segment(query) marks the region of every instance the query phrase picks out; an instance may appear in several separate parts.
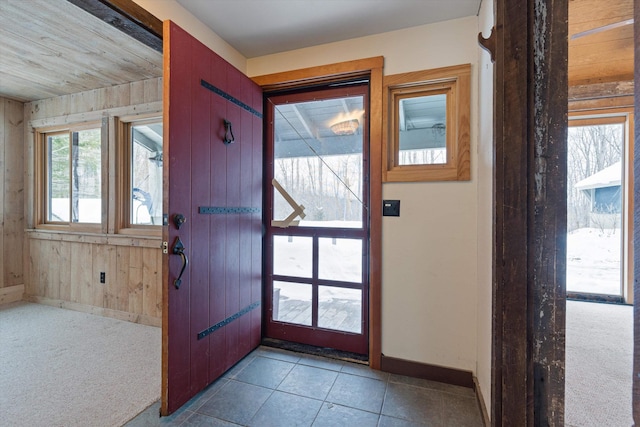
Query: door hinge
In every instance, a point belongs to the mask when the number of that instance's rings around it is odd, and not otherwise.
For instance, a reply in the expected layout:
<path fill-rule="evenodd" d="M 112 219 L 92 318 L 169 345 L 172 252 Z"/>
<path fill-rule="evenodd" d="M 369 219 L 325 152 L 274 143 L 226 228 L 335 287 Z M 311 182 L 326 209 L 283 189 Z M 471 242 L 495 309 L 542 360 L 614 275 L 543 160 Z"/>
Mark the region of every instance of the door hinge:
<path fill-rule="evenodd" d="M 167 241 L 163 241 L 161 246 L 163 255 L 164 254 L 168 254 L 168 243 Z"/>

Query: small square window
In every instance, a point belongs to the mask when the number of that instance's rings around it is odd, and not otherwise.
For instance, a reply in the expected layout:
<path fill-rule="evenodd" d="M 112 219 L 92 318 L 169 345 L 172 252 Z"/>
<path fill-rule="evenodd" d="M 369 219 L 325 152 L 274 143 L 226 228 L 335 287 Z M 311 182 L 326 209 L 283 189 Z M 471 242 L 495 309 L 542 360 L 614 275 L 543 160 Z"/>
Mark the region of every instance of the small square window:
<path fill-rule="evenodd" d="M 383 177 L 385 182 L 404 181 L 429 181 L 470 180 L 470 64 L 433 70 L 385 76 L 384 89 L 385 149 L 383 153 L 384 168 Z"/>

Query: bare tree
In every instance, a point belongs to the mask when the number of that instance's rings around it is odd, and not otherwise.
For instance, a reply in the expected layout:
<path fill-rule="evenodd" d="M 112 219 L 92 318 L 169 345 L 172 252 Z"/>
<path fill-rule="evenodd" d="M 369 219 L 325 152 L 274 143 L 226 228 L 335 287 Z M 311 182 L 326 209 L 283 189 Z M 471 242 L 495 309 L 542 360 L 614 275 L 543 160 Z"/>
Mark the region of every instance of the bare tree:
<path fill-rule="evenodd" d="M 591 201 L 581 190 L 574 187 L 577 183 L 610 166 L 622 159 L 624 144 L 622 124 L 607 124 L 603 125 L 575 126 L 569 128 L 568 139 L 568 190 L 567 199 L 568 231 L 589 226 L 589 219 L 591 207 Z"/>

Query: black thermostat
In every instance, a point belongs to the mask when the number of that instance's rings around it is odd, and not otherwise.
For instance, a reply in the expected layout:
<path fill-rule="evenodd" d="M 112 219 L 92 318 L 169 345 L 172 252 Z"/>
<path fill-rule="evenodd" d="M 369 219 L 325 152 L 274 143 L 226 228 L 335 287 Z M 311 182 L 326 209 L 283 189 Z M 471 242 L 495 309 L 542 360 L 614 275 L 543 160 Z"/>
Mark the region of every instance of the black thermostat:
<path fill-rule="evenodd" d="M 400 216 L 400 200 L 384 200 L 383 203 L 383 216 Z"/>

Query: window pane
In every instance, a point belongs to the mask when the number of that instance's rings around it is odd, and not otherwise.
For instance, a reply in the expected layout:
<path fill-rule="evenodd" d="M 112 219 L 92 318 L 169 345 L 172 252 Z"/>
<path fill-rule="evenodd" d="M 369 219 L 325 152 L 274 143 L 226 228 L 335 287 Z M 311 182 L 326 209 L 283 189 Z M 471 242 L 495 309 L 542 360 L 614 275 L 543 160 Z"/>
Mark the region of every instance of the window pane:
<path fill-rule="evenodd" d="M 312 325 L 312 286 L 308 284 L 293 283 L 274 281 L 273 286 L 273 320 L 304 325 Z"/>
<path fill-rule="evenodd" d="M 342 281 L 361 283 L 362 279 L 362 263 L 363 259 L 362 246 L 362 240 L 358 239 L 326 238 L 319 238 L 319 279 Z"/>
<path fill-rule="evenodd" d="M 398 112 L 398 134 L 399 148 L 398 165 L 412 165 L 445 164 L 447 160 L 446 139 L 446 94 L 411 97 L 399 99 Z"/>
<path fill-rule="evenodd" d="M 274 123 L 274 178 L 296 203 L 304 206 L 304 218 L 296 217 L 300 226 L 315 226 L 362 228 L 363 208 L 363 117 L 363 96 L 349 97 L 276 105 Z M 273 220 L 282 221 L 294 211 L 284 195 L 274 186 Z"/>
<path fill-rule="evenodd" d="M 130 215 L 130 223 L 137 225 L 148 224 L 162 225 L 162 171 L 163 149 L 163 131 L 161 122 L 156 124 L 138 125 L 132 126 L 131 136 L 132 140 L 131 165 L 131 195 L 132 199 Z"/>
<path fill-rule="evenodd" d="M 101 223 L 102 219 L 101 194 L 101 129 L 92 129 L 72 133 L 72 205 L 72 222 L 89 223 Z"/>
<path fill-rule="evenodd" d="M 361 290 L 336 287 L 323 286 L 319 286 L 318 291 L 319 304 L 318 307 L 318 326 L 324 328 L 352 332 L 357 333 L 361 333 L 362 327 L 362 294 Z"/>
<path fill-rule="evenodd" d="M 573 292 L 622 295 L 622 261 L 621 252 L 623 233 L 622 196 L 625 183 L 623 179 L 624 139 L 624 124 L 606 124 L 608 125 L 570 126 L 568 130 L 567 211 L 567 290 Z"/>
<path fill-rule="evenodd" d="M 273 273 L 277 275 L 292 276 L 308 278 L 312 277 L 312 237 L 288 236 L 273 236 Z"/>
<path fill-rule="evenodd" d="M 69 222 L 70 218 L 70 151 L 69 134 L 55 135 L 47 136 L 47 153 L 48 165 L 47 169 L 48 183 L 47 220 L 53 222 Z"/>

